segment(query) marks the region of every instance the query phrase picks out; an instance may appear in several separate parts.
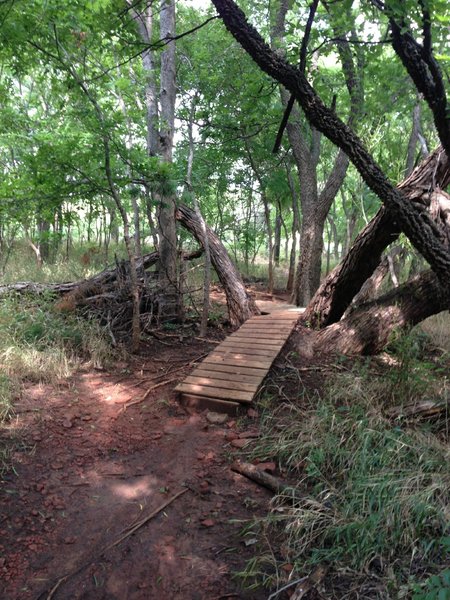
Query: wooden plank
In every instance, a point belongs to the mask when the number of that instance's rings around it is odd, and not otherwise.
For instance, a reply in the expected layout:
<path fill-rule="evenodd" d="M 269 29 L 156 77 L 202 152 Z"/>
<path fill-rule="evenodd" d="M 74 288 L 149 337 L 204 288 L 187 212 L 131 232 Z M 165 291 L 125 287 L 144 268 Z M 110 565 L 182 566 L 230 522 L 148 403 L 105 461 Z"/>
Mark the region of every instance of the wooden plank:
<path fill-rule="evenodd" d="M 240 354 L 248 356 L 266 357 L 268 358 L 277 356 L 279 352 L 278 348 L 276 349 L 259 349 L 252 347 L 247 347 L 225 346 L 221 345 L 215 349 L 214 353 L 233 353 Z"/>
<path fill-rule="evenodd" d="M 283 346 L 285 342 L 283 341 L 268 344 L 266 340 L 254 338 L 250 340 L 246 338 L 232 338 L 234 339 L 227 340 L 220 345 L 221 348 L 224 347 L 246 348 L 267 349 L 271 349 L 275 351 L 280 351 Z"/>
<path fill-rule="evenodd" d="M 251 384 L 258 386 L 263 380 L 266 374 L 258 370 L 259 375 L 247 375 L 239 373 L 231 373 L 220 371 L 211 370 L 210 367 L 214 365 L 205 365 L 204 368 L 195 369 L 189 376 L 202 377 L 226 381 L 233 381 Z"/>
<path fill-rule="evenodd" d="M 271 342 L 276 345 L 280 344 L 280 343 L 284 345 L 287 339 L 287 336 L 281 336 L 277 334 L 273 334 L 268 338 L 261 332 L 256 333 L 248 333 L 250 334 L 240 333 L 239 335 L 235 335 L 229 336 L 234 340 L 249 341 L 253 344 L 253 340 L 257 341 L 270 343 Z"/>
<path fill-rule="evenodd" d="M 243 365 L 242 366 L 265 370 L 267 371 L 270 367 L 273 361 L 274 360 L 262 359 L 258 361 L 249 360 L 245 360 L 236 358 L 231 355 L 229 356 L 225 354 L 212 354 L 204 359 L 203 363 L 225 364 L 227 365 L 234 366 L 238 363 Z"/>
<path fill-rule="evenodd" d="M 245 335 L 239 335 L 235 334 L 237 335 L 232 335 L 225 339 L 220 345 L 235 344 L 241 344 L 243 343 L 249 345 L 249 344 L 256 347 L 265 347 L 276 346 L 281 347 L 285 342 L 285 340 L 273 340 L 273 336 L 271 335 L 267 338 L 262 337 L 260 338 L 249 338 Z"/>
<path fill-rule="evenodd" d="M 177 391 L 184 393 L 197 395 L 198 396 L 205 396 L 211 398 L 223 399 L 248 403 L 252 401 L 255 394 L 252 392 L 247 392 L 232 390 L 227 390 L 220 388 L 182 383 L 177 386 Z"/>
<path fill-rule="evenodd" d="M 242 328 L 235 332 L 236 334 L 238 333 L 241 335 L 262 334 L 269 338 L 273 335 L 279 336 L 285 338 L 289 336 L 291 332 L 292 328 L 285 329 L 279 328 L 272 328 L 274 329 L 264 327 L 252 328 Z"/>
<path fill-rule="evenodd" d="M 250 322 L 248 321 L 241 326 L 241 329 L 252 328 L 282 328 L 289 329 L 292 327 L 293 321 L 287 320 L 289 321 L 284 322 L 284 320 L 271 320 L 266 322 L 262 321 Z"/>
<path fill-rule="evenodd" d="M 228 400 L 223 400 L 199 396 L 193 394 L 179 393 L 180 402 L 185 408 L 190 409 L 202 410 L 209 409 L 216 412 L 225 413 L 231 416 L 237 416 L 241 406 L 239 403 Z"/>
<path fill-rule="evenodd" d="M 240 329 L 268 329 L 266 328 L 273 329 L 278 329 L 289 330 L 293 328 L 293 323 L 289 322 L 279 321 L 271 321 L 266 323 L 262 322 L 248 323 L 242 325 Z"/>
<path fill-rule="evenodd" d="M 176 389 L 181 393 L 182 401 L 186 406 L 203 407 L 211 407 L 207 403 L 223 403 L 225 408 L 237 402 L 250 403 L 258 391 L 269 369 L 292 332 L 300 316 L 300 311 L 290 311 L 288 305 L 286 309 L 274 310 L 271 314 L 254 317 L 246 322 L 239 330 L 232 334 L 207 356 Z M 229 410 L 236 411 L 234 406 Z"/>
<path fill-rule="evenodd" d="M 237 333 L 245 334 L 254 333 L 261 333 L 266 334 L 266 337 L 270 337 L 271 334 L 280 335 L 284 337 L 289 336 L 292 330 L 292 327 L 284 328 L 286 327 L 265 327 L 260 325 L 256 327 L 243 327 L 239 329 Z"/>
<path fill-rule="evenodd" d="M 260 382 L 256 383 L 243 383 L 238 381 L 228 380 L 227 381 L 216 378 L 204 377 L 195 373 L 183 379 L 183 383 L 214 387 L 219 388 L 233 390 L 249 392 L 255 393 L 260 385 Z"/>
<path fill-rule="evenodd" d="M 202 363 L 199 367 L 199 369 L 206 369 L 209 371 L 215 371 L 228 374 L 229 377 L 239 376 L 244 375 L 260 377 L 259 376 L 265 377 L 267 370 L 263 370 L 259 368 L 254 368 L 246 366 L 235 364 L 230 365 L 221 363 Z"/>

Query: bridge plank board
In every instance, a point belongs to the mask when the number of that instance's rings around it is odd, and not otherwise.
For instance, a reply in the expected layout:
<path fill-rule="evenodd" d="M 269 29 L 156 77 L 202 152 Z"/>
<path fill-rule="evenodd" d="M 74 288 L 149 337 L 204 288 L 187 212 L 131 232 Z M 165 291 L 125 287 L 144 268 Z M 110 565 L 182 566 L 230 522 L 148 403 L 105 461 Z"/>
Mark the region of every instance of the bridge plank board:
<path fill-rule="evenodd" d="M 236 403 L 250 404 L 256 395 L 273 362 L 281 350 L 294 327 L 299 315 L 299 311 L 277 308 L 272 313 L 254 317 L 243 324 L 240 329 L 229 336 L 218 346 L 175 388 L 185 406 L 195 405 L 199 407 L 218 406 L 217 410 L 227 412 L 228 401 L 230 407 L 229 412 L 235 411 Z"/>

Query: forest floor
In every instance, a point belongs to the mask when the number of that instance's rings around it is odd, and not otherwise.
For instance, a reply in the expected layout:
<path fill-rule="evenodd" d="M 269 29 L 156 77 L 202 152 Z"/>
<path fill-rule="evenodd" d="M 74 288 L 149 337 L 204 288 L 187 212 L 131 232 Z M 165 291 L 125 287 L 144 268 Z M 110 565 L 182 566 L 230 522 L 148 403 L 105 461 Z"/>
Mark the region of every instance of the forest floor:
<path fill-rule="evenodd" d="M 114 371 L 82 370 L 61 384 L 28 384 L 15 408 L 16 414 L 7 434 L 16 440 L 12 457 L 14 470 L 5 475 L 0 491 L 0 597 L 5 600 L 22 600 L 46 598 L 141 600 L 154 598 L 194 600 L 236 598 L 266 598 L 265 591 L 244 591 L 232 574 L 241 571 L 252 554 L 252 541 L 242 533 L 246 523 L 266 513 L 272 494 L 230 470 L 230 464 L 246 436 L 257 435 L 257 413 L 254 409 L 237 420 L 229 418 L 222 424 L 210 423 L 208 412 L 188 414 L 178 403 L 173 388 L 215 344 L 190 337 L 169 334 L 146 343 L 140 354 L 115 365 Z M 218 340 L 226 334 L 216 330 Z M 139 524 L 156 511 L 155 516 Z"/>

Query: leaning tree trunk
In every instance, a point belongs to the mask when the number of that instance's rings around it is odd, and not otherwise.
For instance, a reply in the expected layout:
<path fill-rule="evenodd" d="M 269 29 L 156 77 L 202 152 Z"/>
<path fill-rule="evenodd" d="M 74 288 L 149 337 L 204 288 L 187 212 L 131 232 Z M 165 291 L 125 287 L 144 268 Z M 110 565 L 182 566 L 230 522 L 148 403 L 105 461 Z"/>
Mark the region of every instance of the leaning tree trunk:
<path fill-rule="evenodd" d="M 374 354 L 380 352 L 388 342 L 395 331 L 410 327 L 420 322 L 429 316 L 450 308 L 450 298 L 448 292 L 440 283 L 436 275 L 431 271 L 426 271 L 413 279 L 375 300 L 360 305 L 346 318 L 318 332 L 315 344 L 315 350 L 319 352 L 327 351 L 331 348 L 337 353 L 350 355 L 363 354 Z"/>
<path fill-rule="evenodd" d="M 214 268 L 224 289 L 226 296 L 230 322 L 233 327 L 238 327 L 253 315 L 261 314 L 255 303 L 254 299 L 247 293 L 242 278 L 228 254 L 225 248 L 215 233 L 206 225 L 211 261 Z M 177 220 L 188 230 L 189 230 L 200 244 L 205 245 L 205 240 L 202 226 L 197 214 L 191 209 L 183 204 L 177 207 L 176 216 Z"/>
<path fill-rule="evenodd" d="M 302 319 L 317 329 L 338 322 L 363 284 L 372 274 L 380 262 L 382 253 L 388 245 L 397 239 L 400 233 L 400 228 L 391 211 L 383 206 L 357 237 L 344 259 L 326 278 L 311 301 Z M 449 196 L 441 191 L 450 183 L 450 160 L 440 146 L 416 168 L 408 178 L 398 185 L 406 199 L 415 204 L 429 206 L 446 227 L 445 219 L 450 209 L 450 203 L 445 209 Z"/>

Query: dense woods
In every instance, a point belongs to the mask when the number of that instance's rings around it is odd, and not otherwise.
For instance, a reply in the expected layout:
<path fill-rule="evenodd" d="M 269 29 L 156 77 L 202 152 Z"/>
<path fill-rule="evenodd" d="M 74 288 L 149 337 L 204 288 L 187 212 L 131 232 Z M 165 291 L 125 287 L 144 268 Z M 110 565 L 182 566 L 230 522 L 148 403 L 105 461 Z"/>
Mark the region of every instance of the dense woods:
<path fill-rule="evenodd" d="M 0 0 L 0 596 L 6 600 L 131 598 L 284 600 L 449 600 L 450 406 L 450 105 L 450 7 L 444 0 Z"/>
<path fill-rule="evenodd" d="M 86 261 L 96 253 L 106 264 L 112 261 L 111 247 L 123 241 L 130 267 L 129 280 L 133 309 L 132 345 L 139 346 L 141 304 L 147 282 L 140 279 L 136 263 L 145 251 L 160 251 L 152 291 L 157 319 L 182 319 L 183 292 L 180 251 L 193 248 L 193 237 L 205 243 L 207 226 L 230 266 L 217 273 L 228 296 L 231 323 L 240 324 L 253 312 L 232 261 L 248 276 L 254 264 L 265 264 L 269 293 L 276 287 L 292 290 L 292 302 L 308 307 L 305 322 L 319 328 L 338 321 L 400 234 L 401 253 L 394 250 L 382 290 L 399 285 L 430 264 L 445 308 L 447 304 L 449 272 L 448 169 L 449 130 L 445 71 L 447 63 L 445 6 L 400 2 L 367 2 L 356 8 L 350 1 L 299 3 L 287 0 L 254 6 L 222 0 L 197 7 L 176 2 L 148 3 L 93 2 L 88 4 L 2 4 L 2 98 L 1 267 L 4 275 L 16 244 L 27 245 L 39 269 L 63 254 L 69 259 L 73 248 L 80 244 L 87 249 Z M 199 225 L 185 231 L 177 225 L 184 203 L 195 212 Z M 388 331 L 410 322 L 387 319 Z M 212 257 L 207 242 L 205 254 L 208 274 Z"/>

